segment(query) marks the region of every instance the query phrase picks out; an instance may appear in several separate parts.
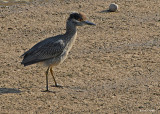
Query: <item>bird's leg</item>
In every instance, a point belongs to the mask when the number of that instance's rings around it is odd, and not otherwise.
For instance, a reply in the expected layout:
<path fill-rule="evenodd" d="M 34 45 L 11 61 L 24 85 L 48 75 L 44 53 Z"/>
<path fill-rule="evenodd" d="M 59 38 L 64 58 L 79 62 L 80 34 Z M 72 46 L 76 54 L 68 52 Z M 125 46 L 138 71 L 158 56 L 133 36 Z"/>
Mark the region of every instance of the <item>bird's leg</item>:
<path fill-rule="evenodd" d="M 48 72 L 50 68 L 51 67 L 48 67 L 46 73 L 46 91 L 50 91 L 48 89 Z"/>
<path fill-rule="evenodd" d="M 58 87 L 57 82 L 56 84 L 55 76 L 54 78 L 52 67 L 50 67 L 50 71 L 52 76 L 55 83 L 55 86 Z"/>

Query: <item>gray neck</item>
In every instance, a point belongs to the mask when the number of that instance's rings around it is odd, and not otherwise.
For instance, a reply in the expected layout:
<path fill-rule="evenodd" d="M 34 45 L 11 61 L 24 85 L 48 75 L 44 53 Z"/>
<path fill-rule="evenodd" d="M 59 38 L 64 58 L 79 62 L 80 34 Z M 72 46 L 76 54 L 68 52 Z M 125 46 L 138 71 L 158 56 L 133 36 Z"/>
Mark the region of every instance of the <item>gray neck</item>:
<path fill-rule="evenodd" d="M 66 31 L 65 35 L 70 36 L 71 37 L 75 35 L 77 31 L 76 29 L 76 25 L 72 23 L 72 22 L 68 20 L 66 24 Z M 68 36 L 68 38 L 69 38 L 69 37 Z"/>
<path fill-rule="evenodd" d="M 68 20 L 66 24 L 66 33 L 64 35 L 64 40 L 66 43 L 65 51 L 66 49 L 68 54 L 68 52 L 69 52 L 73 45 L 75 41 L 77 34 L 76 29 L 76 25 L 69 20 Z"/>

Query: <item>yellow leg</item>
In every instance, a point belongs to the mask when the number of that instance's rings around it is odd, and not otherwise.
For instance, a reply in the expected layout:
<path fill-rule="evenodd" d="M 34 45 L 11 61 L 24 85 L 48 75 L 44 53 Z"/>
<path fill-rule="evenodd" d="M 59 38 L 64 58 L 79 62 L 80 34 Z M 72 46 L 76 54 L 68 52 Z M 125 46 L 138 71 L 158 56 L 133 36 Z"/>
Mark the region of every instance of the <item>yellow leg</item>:
<path fill-rule="evenodd" d="M 50 71 L 52 76 L 55 83 L 55 86 L 58 87 L 57 82 L 56 84 L 55 76 L 54 78 L 52 67 L 50 67 Z"/>

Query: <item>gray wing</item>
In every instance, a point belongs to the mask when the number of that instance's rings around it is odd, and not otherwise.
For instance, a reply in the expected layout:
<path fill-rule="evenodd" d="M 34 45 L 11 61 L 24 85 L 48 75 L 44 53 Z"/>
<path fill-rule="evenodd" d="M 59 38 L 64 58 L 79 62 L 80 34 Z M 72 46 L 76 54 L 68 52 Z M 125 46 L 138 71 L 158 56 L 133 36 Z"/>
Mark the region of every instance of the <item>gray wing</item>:
<path fill-rule="evenodd" d="M 61 55 L 62 54 L 65 47 L 65 44 L 63 40 L 52 41 L 48 40 L 49 41 L 43 41 L 34 46 L 28 51 L 21 56 L 24 56 L 24 58 L 21 64 L 24 64 L 24 66 L 30 65 L 38 62 L 44 61 L 51 58 L 56 58 L 56 57 Z"/>

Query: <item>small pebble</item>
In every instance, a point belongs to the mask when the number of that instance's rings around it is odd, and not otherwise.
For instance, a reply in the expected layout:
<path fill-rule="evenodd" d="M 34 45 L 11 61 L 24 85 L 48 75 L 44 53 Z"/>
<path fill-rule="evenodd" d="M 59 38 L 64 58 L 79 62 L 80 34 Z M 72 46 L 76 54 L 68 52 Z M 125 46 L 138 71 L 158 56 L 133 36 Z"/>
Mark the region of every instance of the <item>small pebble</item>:
<path fill-rule="evenodd" d="M 109 11 L 114 12 L 118 10 L 118 5 L 114 3 L 111 3 L 109 7 Z"/>

